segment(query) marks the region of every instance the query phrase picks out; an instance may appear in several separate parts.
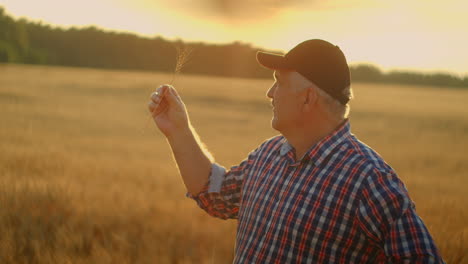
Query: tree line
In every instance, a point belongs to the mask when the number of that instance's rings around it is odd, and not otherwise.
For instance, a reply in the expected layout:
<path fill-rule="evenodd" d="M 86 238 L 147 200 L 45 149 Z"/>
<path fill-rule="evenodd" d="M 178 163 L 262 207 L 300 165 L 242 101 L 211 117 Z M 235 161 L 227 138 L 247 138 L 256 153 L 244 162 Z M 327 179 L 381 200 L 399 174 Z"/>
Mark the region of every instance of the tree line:
<path fill-rule="evenodd" d="M 171 72 L 175 69 L 177 53 L 177 47 L 183 47 L 191 51 L 187 65 L 183 69 L 183 73 L 254 78 L 271 78 L 271 71 L 258 66 L 255 57 L 257 49 L 249 44 L 238 42 L 220 45 L 197 42 L 170 41 L 158 36 L 151 38 L 140 37 L 134 34 L 105 31 L 95 27 L 65 29 L 23 19 L 14 19 L 5 13 L 4 9 L 0 6 L 0 63 L 18 63 L 84 67 Z M 352 81 L 369 82 L 449 86 L 458 87 L 468 87 L 468 76 L 461 77 L 445 73 L 425 74 L 416 72 L 398 71 L 383 73 L 378 67 L 371 65 L 357 65 L 351 67 Z"/>

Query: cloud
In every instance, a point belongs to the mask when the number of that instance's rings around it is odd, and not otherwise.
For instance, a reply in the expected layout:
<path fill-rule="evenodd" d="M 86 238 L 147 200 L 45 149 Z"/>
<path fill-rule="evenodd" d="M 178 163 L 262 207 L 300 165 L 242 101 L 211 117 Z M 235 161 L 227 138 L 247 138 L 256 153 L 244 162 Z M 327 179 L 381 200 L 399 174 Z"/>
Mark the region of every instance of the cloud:
<path fill-rule="evenodd" d="M 382 5 L 381 1 L 367 0 L 356 0 L 352 1 L 344 0 L 200 0 L 196 1 L 188 0 L 176 0 L 172 1 L 160 0 L 114 0 L 130 3 L 133 5 L 139 5 L 145 8 L 150 8 L 154 10 L 166 10 L 171 13 L 183 14 L 184 16 L 208 21 L 217 21 L 221 23 L 234 24 L 243 24 L 274 19 L 286 12 L 302 11 L 307 10 L 312 17 L 316 12 L 358 9 L 364 7 L 369 8 Z"/>
<path fill-rule="evenodd" d="M 219 21 L 235 24 L 249 23 L 262 20 L 274 19 L 286 12 L 302 11 L 306 10 L 310 12 L 310 16 L 314 16 L 317 12 L 328 11 L 333 12 L 341 10 L 351 10 L 365 8 L 381 8 L 384 3 L 378 2 L 371 0 L 356 0 L 352 1 L 342 0 L 198 0 L 195 6 L 191 0 L 178 0 L 174 1 L 160 2 L 160 4 L 173 9 L 174 11 L 181 12 L 194 17 L 215 19 Z M 147 0 L 138 0 L 141 1 L 149 1 Z"/>
<path fill-rule="evenodd" d="M 241 18 L 250 15 L 267 16 L 276 11 L 280 9 L 304 4 L 305 1 L 301 0 L 290 1 L 278 0 L 258 0 L 254 1 L 250 0 L 205 0 L 206 5 L 214 12 L 227 18 Z"/>
<path fill-rule="evenodd" d="M 192 1 L 184 0 L 178 0 L 180 1 L 175 1 L 164 3 L 165 7 L 173 8 L 178 11 L 194 17 L 201 17 L 205 16 L 232 23 L 234 22 L 251 21 L 262 19 L 266 19 L 274 17 L 282 10 L 289 8 L 296 8 L 310 5 L 310 3 L 316 1 L 298 0 L 291 0 L 287 1 L 283 0 L 201 0 L 197 1 L 195 6 Z"/>

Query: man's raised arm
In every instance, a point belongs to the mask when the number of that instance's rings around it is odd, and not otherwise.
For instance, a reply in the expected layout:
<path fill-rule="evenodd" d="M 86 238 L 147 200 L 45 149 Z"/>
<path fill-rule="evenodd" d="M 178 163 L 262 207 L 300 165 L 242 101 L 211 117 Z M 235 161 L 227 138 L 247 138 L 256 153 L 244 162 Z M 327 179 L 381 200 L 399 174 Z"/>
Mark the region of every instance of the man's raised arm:
<path fill-rule="evenodd" d="M 185 105 L 176 91 L 172 86 L 165 85 L 158 88 L 151 96 L 151 100 L 148 106 L 154 121 L 159 129 L 166 137 L 170 145 L 183 180 L 188 192 L 194 195 L 198 194 L 207 183 L 213 160 L 213 158 L 200 141 L 197 134 L 190 123 Z"/>

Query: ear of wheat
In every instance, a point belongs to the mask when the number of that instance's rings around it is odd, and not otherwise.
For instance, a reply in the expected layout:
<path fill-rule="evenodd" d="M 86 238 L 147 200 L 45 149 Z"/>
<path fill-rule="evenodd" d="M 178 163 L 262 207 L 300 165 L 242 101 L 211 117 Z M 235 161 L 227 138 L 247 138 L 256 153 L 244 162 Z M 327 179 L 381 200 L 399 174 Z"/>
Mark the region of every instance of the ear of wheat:
<path fill-rule="evenodd" d="M 176 61 L 174 69 L 171 80 L 168 84 L 173 85 L 176 77 L 187 63 L 190 57 L 192 50 L 193 49 L 183 44 L 179 44 L 181 45 L 174 45 L 174 46 L 176 50 Z M 150 116 L 145 126 L 145 128 L 142 132 L 144 133 L 152 117 Z M 154 111 L 157 109 L 153 110 Z"/>
<path fill-rule="evenodd" d="M 179 45 L 175 46 L 176 52 L 176 62 L 175 67 L 170 84 L 173 85 L 176 76 L 180 73 L 182 69 L 187 63 L 190 57 L 192 50 L 191 48 L 187 46 L 182 44 L 183 45 Z"/>

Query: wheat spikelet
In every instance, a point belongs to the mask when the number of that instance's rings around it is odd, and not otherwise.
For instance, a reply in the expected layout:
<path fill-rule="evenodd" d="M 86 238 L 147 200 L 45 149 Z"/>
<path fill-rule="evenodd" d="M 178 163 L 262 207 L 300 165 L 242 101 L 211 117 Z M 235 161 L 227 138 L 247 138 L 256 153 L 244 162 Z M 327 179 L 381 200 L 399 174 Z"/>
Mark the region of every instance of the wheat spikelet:
<path fill-rule="evenodd" d="M 174 69 L 171 80 L 168 84 L 173 85 L 176 77 L 181 71 L 187 63 L 189 60 L 190 56 L 192 52 L 192 48 L 191 48 L 187 46 L 182 43 L 182 44 L 178 45 L 174 45 L 174 46 L 176 50 L 176 61 Z M 147 128 L 150 120 L 151 120 L 152 116 L 151 115 L 147 122 L 144 129 L 143 128 L 142 134 L 144 134 L 144 132 Z M 154 111 L 157 109 L 153 110 Z"/>
<path fill-rule="evenodd" d="M 192 50 L 191 48 L 182 44 L 182 45 L 175 46 L 176 50 L 176 62 L 175 67 L 172 78 L 170 84 L 173 85 L 176 76 L 180 73 L 182 69 L 187 63 L 190 57 Z"/>

